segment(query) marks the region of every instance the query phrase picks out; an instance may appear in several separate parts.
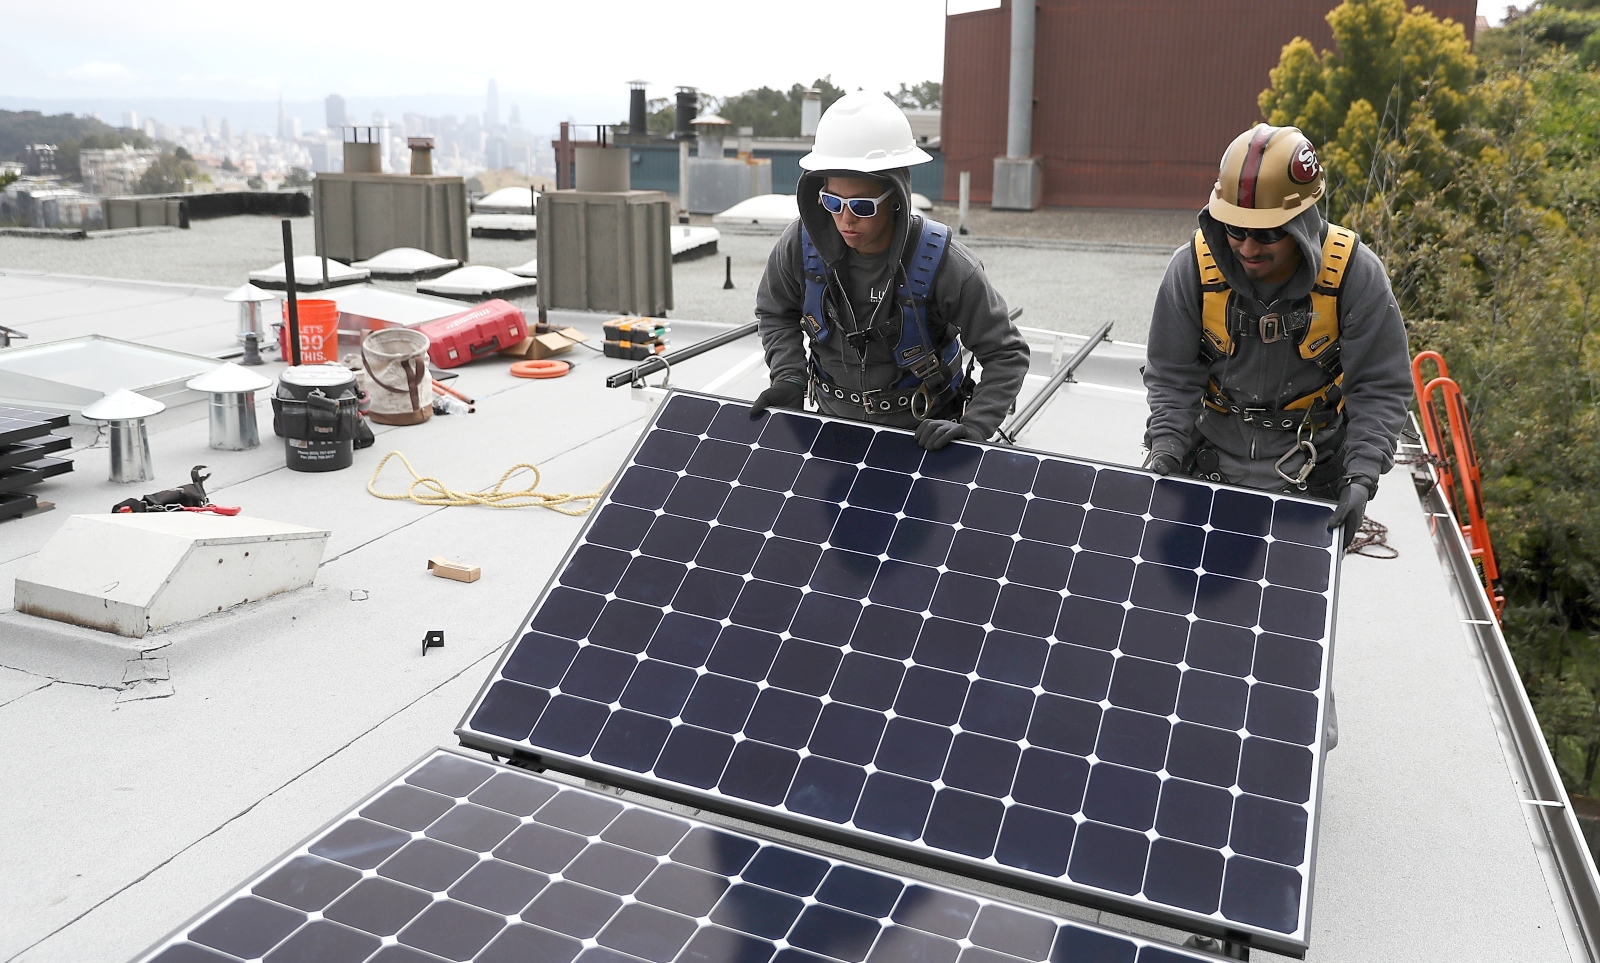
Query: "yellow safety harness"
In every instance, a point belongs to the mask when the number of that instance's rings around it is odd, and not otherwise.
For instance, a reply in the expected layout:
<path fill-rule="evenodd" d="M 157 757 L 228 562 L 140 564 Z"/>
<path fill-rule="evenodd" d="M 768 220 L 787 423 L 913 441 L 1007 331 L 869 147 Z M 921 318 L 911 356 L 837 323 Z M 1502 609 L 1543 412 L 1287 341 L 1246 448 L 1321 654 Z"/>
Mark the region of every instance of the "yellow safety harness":
<path fill-rule="evenodd" d="M 1245 408 L 1231 401 L 1215 380 L 1209 381 L 1203 400 L 1207 408 L 1261 422 L 1265 427 L 1283 429 L 1298 428 L 1303 419 L 1295 419 L 1286 412 L 1308 412 L 1321 401 L 1329 414 L 1343 408 L 1339 305 L 1340 290 L 1358 239 L 1355 232 L 1330 224 L 1323 246 L 1321 268 L 1311 291 L 1309 321 L 1299 326 L 1273 312 L 1252 321 L 1262 341 L 1269 343 L 1296 336 L 1299 355 L 1322 369 L 1330 379 L 1324 387 L 1284 404 L 1280 410 Z M 1230 306 L 1234 296 L 1200 230 L 1196 230 L 1193 243 L 1202 288 L 1203 352 L 1212 360 L 1235 355 L 1238 346 L 1230 320 Z"/>

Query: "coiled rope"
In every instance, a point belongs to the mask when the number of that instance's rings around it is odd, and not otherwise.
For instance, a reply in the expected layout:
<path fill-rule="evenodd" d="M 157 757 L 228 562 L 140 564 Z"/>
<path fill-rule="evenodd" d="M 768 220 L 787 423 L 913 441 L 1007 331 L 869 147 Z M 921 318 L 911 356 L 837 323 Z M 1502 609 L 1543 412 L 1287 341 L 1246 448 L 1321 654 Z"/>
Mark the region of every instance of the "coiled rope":
<path fill-rule="evenodd" d="M 541 476 L 538 468 L 532 464 L 520 463 L 507 470 L 491 488 L 474 491 L 459 491 L 448 488 L 437 478 L 419 475 L 402 452 L 392 449 L 379 462 L 367 484 L 367 491 L 377 498 L 395 501 L 406 500 L 429 507 L 464 507 L 478 505 L 502 509 L 540 507 L 571 516 L 578 516 L 589 512 L 604 493 L 604 489 L 587 494 L 545 493 L 537 491 Z M 376 482 L 389 461 L 397 457 L 414 479 L 405 493 L 387 493 L 377 490 Z M 506 491 L 505 486 L 513 477 L 524 471 L 532 472 L 532 482 L 527 488 Z M 563 507 L 575 502 L 589 502 L 581 507 Z"/>
<path fill-rule="evenodd" d="M 1399 556 L 1398 550 L 1387 543 L 1388 527 L 1369 517 L 1364 517 L 1352 542 L 1345 550 L 1345 554 L 1353 554 L 1382 559 L 1393 559 Z"/>

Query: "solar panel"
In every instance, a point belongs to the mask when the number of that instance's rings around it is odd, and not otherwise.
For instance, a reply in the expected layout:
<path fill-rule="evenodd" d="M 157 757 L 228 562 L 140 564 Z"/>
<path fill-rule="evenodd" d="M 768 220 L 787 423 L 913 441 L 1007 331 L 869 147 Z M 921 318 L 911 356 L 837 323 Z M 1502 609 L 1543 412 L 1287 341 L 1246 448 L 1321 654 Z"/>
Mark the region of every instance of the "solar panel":
<path fill-rule="evenodd" d="M 1305 951 L 1337 566 L 1325 502 L 1254 492 L 1027 451 L 965 443 L 925 454 L 907 432 L 786 411 L 752 419 L 747 404 L 677 392 L 666 401 L 457 731 L 464 743 L 791 829 L 1295 955 Z"/>
<path fill-rule="evenodd" d="M 9 445 L 47 434 L 51 430 L 50 418 L 42 412 L 36 417 L 24 417 L 0 414 L 0 445 Z M 10 409 L 14 411 L 20 411 L 20 409 Z"/>
<path fill-rule="evenodd" d="M 434 751 L 302 845 L 140 957 L 141 963 L 335 962 L 439 963 L 440 959 L 484 963 L 860 963 L 1009 963 L 1055 960 L 1180 963 L 1210 959 L 1082 923 L 1054 920 L 1017 907 L 761 839 L 447 751 Z"/>

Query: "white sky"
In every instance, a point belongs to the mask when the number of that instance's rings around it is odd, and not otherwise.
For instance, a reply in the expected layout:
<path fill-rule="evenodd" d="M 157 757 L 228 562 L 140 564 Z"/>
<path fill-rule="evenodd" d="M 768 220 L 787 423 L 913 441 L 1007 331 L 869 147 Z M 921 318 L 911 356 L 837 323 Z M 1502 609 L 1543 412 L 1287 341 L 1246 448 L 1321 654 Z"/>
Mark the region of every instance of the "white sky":
<path fill-rule="evenodd" d="M 1503 22 L 1507 7 L 1513 5 L 1500 0 L 1479 0 L 1477 10 L 1478 14 L 1487 18 L 1492 25 L 1498 26 Z M 1532 0 L 1521 0 L 1520 6 L 1527 6 L 1531 4 Z"/>
<path fill-rule="evenodd" d="M 499 0 L 420 3 L 409 0 L 276 0 L 271 4 L 198 2 L 129 3 L 125 0 L 75 0 L 54 10 L 45 21 L 9 18 L 12 29 L 0 30 L 0 93 L 12 97 L 188 97 L 212 99 L 315 99 L 336 91 L 348 97 L 441 94 L 482 96 L 489 76 L 497 77 L 504 106 L 517 91 L 583 100 L 600 93 L 626 108 L 625 82 L 638 77 L 651 81 L 650 96 L 666 96 L 680 83 L 726 95 L 762 85 L 785 87 L 829 74 L 840 86 L 885 89 L 942 75 L 944 0 L 808 0 L 802 5 L 729 0 Z"/>
<path fill-rule="evenodd" d="M 11 18 L 0 32 L 0 102 L 19 107 L 34 99 L 71 100 L 90 106 L 105 97 L 110 118 L 117 117 L 112 101 L 180 98 L 209 101 L 319 101 L 329 93 L 396 104 L 428 95 L 482 99 L 490 76 L 498 80 L 502 118 L 511 104 L 522 103 L 525 117 L 540 125 L 562 115 L 583 122 L 617 120 L 626 110 L 625 81 L 644 78 L 652 98 L 669 96 L 679 83 L 724 96 L 762 85 L 781 87 L 827 75 L 845 89 L 884 90 L 942 76 L 945 0 L 810 0 L 798 5 L 751 0 L 365 0 L 275 0 L 269 5 L 171 0 L 154 5 L 123 0 L 71 0 L 42 21 Z M 1478 12 L 1498 24 L 1506 13 L 1504 0 L 1479 0 Z M 998 0 L 948 0 L 959 9 L 998 5 Z"/>

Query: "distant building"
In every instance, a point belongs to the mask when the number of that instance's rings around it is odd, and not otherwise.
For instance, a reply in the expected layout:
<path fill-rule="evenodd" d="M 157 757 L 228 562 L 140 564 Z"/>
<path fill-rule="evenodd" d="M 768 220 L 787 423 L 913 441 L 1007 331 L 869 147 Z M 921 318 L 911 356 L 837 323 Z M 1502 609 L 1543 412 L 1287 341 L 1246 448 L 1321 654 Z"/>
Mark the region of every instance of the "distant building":
<path fill-rule="evenodd" d="M 117 148 L 105 149 L 85 149 L 79 151 L 79 169 L 85 188 L 89 193 L 99 195 L 118 195 L 135 193 L 140 178 L 160 156 L 159 151 L 148 149 L 141 150 L 125 145 Z"/>
<path fill-rule="evenodd" d="M 499 99 L 497 82 L 493 77 L 488 80 L 487 103 L 487 108 L 485 116 L 485 127 L 492 130 L 499 126 Z"/>
<path fill-rule="evenodd" d="M 98 228 L 104 223 L 100 199 L 62 186 L 52 178 L 25 177 L 10 184 L 0 196 L 0 223 L 43 228 L 67 227 Z"/>
<path fill-rule="evenodd" d="M 910 108 L 902 111 L 909 121 L 913 135 L 919 145 L 925 148 L 939 148 L 940 142 L 941 110 L 937 108 L 929 109 L 920 109 Z"/>
<path fill-rule="evenodd" d="M 140 127 L 138 115 L 136 111 L 131 110 L 123 112 L 122 118 L 122 127 L 131 130 L 138 130 Z"/>
<path fill-rule="evenodd" d="M 25 173 L 30 176 L 41 177 L 53 176 L 57 171 L 57 146 L 52 144 L 30 144 L 25 146 L 23 153 L 23 162 Z"/>
<path fill-rule="evenodd" d="M 497 170 L 512 167 L 509 139 L 502 135 L 496 134 L 488 137 L 485 147 L 485 167 L 490 170 Z"/>
<path fill-rule="evenodd" d="M 330 173 L 342 171 L 342 142 L 318 138 L 305 141 L 303 145 L 309 153 L 312 173 Z"/>
<path fill-rule="evenodd" d="M 335 94 L 329 94 L 325 101 L 326 125 L 330 130 L 343 126 L 347 123 L 347 117 L 345 101 L 341 95 Z"/>
<path fill-rule="evenodd" d="M 219 136 L 225 142 L 231 142 L 232 136 L 231 126 L 227 118 L 223 117 L 220 122 Z"/>

